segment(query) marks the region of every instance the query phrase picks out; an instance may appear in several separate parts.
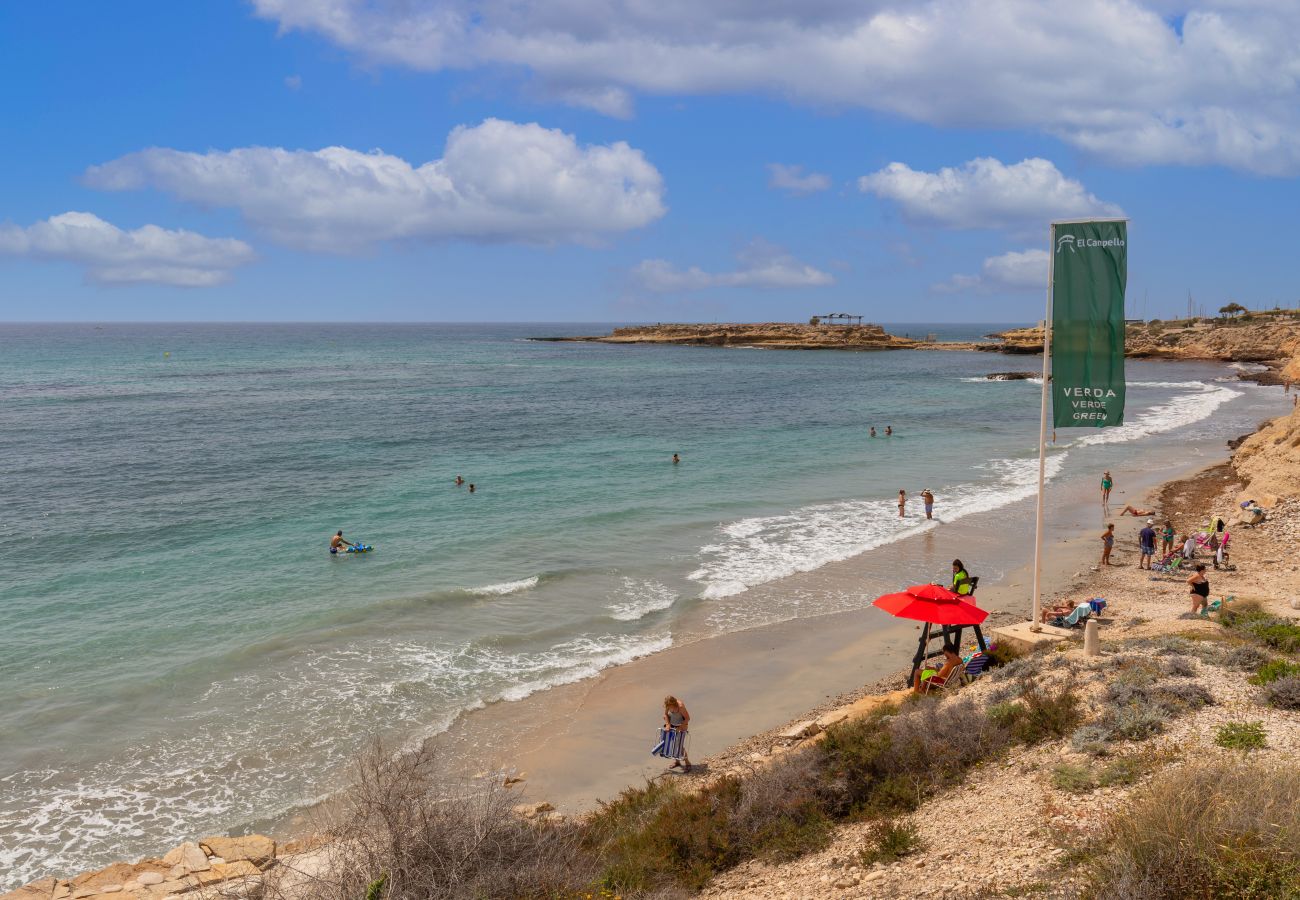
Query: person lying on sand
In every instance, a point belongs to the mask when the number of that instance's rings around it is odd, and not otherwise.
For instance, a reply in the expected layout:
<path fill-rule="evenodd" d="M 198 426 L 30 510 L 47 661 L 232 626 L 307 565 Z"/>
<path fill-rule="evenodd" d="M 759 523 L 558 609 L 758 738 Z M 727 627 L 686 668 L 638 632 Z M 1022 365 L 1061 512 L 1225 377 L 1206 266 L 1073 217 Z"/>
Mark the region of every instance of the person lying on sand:
<path fill-rule="evenodd" d="M 1048 607 L 1044 607 L 1041 612 L 1041 622 L 1045 624 L 1051 619 L 1068 616 L 1075 610 L 1077 604 L 1067 601 L 1061 601 L 1059 605 Z"/>
<path fill-rule="evenodd" d="M 1136 517 L 1140 517 L 1151 516 L 1155 514 L 1153 510 L 1141 509 L 1135 507 L 1131 505 L 1126 505 L 1120 514 L 1121 516 L 1126 515 L 1132 515 Z"/>

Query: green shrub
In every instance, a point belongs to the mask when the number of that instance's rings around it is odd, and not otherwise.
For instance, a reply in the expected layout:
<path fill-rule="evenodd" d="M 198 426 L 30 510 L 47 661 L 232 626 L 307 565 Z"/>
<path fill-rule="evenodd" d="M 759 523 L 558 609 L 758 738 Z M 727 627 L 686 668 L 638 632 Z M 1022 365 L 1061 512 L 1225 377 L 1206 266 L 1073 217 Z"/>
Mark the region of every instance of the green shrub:
<path fill-rule="evenodd" d="M 1204 685 L 1199 682 L 1192 681 L 1163 684 L 1158 686 L 1151 692 L 1153 700 L 1165 711 L 1172 716 L 1195 710 L 1214 703 L 1212 696 Z"/>
<path fill-rule="evenodd" d="M 1236 763 L 1196 763 L 1165 773 L 1137 796 L 1132 806 L 1113 815 L 1108 826 L 1107 850 L 1076 871 L 1087 878 L 1086 897 L 1110 900 L 1182 900 L 1186 898 L 1235 898 L 1241 900 L 1300 897 L 1300 772 L 1272 769 L 1243 761 Z"/>
<path fill-rule="evenodd" d="M 1109 728 L 1094 723 L 1081 726 L 1071 734 L 1071 745 L 1074 750 L 1096 756 L 1103 756 L 1110 752 L 1113 735 Z"/>
<path fill-rule="evenodd" d="M 1071 764 L 1059 764 L 1054 770 L 1052 776 L 1052 784 L 1056 789 L 1071 793 L 1081 794 L 1091 792 L 1098 786 L 1092 771 L 1089 767 Z"/>
<path fill-rule="evenodd" d="M 1115 759 L 1103 766 L 1097 777 L 1097 783 L 1099 787 L 1119 786 L 1128 786 L 1134 784 L 1144 775 L 1151 771 L 1158 763 L 1154 760 L 1146 756 L 1135 754 L 1129 754 Z"/>
<path fill-rule="evenodd" d="M 1216 733 L 1215 744 L 1226 748 L 1248 750 L 1264 748 L 1267 744 L 1266 737 L 1262 722 L 1258 721 L 1227 723 L 1218 727 Z"/>
<path fill-rule="evenodd" d="M 1294 653 L 1300 650 L 1300 626 L 1290 619 L 1268 618 L 1249 622 L 1244 628 L 1255 638 L 1273 649 L 1286 653 Z"/>
<path fill-rule="evenodd" d="M 1125 740 L 1140 741 L 1162 732 L 1168 713 L 1164 709 L 1152 704 L 1135 703 L 1121 707 L 1109 707 L 1092 723 L 1105 734 L 1108 740 Z"/>
<path fill-rule="evenodd" d="M 1300 676 L 1289 676 L 1278 679 L 1266 687 L 1266 695 L 1269 703 L 1277 708 L 1289 710 L 1300 710 Z"/>
<path fill-rule="evenodd" d="M 1267 654 L 1255 646 L 1248 644 L 1243 644 L 1226 651 L 1223 657 L 1223 664 L 1230 668 L 1244 671 L 1257 669 L 1269 660 Z"/>
<path fill-rule="evenodd" d="M 834 815 L 881 815 L 913 809 L 935 789 L 958 781 L 972 765 L 1001 751 L 1007 745 L 1008 737 L 967 699 L 942 703 L 930 702 L 909 706 L 896 715 L 849 721 L 832 726 L 818 746 L 823 769 L 830 777 L 838 797 L 831 807 Z"/>
<path fill-rule="evenodd" d="M 923 841 L 915 824 L 886 819 L 874 824 L 868 834 L 868 846 L 858 853 L 859 863 L 865 867 L 880 863 L 890 863 L 923 849 Z"/>
<path fill-rule="evenodd" d="M 1011 733 L 1015 740 L 1028 746 L 1052 738 L 1064 737 L 1077 726 L 1082 717 L 1079 700 L 1072 684 L 1067 683 L 1054 691 L 1048 692 L 1037 686 L 1033 686 L 1023 694 L 1024 714 L 1011 726 Z"/>
<path fill-rule="evenodd" d="M 1271 659 L 1259 666 L 1255 675 L 1248 679 L 1251 684 L 1260 685 L 1266 685 L 1285 677 L 1300 675 L 1300 664 L 1292 663 L 1282 659 Z"/>

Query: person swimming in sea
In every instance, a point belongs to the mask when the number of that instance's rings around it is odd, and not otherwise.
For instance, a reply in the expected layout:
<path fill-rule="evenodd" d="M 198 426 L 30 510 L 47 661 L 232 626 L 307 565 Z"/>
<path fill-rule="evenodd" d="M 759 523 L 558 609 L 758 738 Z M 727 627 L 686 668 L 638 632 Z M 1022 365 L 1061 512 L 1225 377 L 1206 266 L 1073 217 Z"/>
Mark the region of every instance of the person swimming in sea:
<path fill-rule="evenodd" d="M 675 452 L 672 456 L 672 463 L 675 465 L 680 463 L 680 459 L 679 454 Z"/>
<path fill-rule="evenodd" d="M 345 552 L 344 548 L 353 548 L 355 545 L 343 539 L 343 531 L 339 530 L 330 540 L 329 551 L 332 554 L 337 554 L 341 552 Z"/>
<path fill-rule="evenodd" d="M 887 425 L 884 432 L 885 436 L 892 436 L 892 426 Z"/>
<path fill-rule="evenodd" d="M 473 482 L 468 485 L 468 493 L 476 493 L 476 486 Z"/>
<path fill-rule="evenodd" d="M 455 479 L 455 485 L 459 487 L 465 483 L 463 478 L 461 475 L 457 475 Z"/>
<path fill-rule="evenodd" d="M 875 428 L 872 425 L 869 430 L 869 436 L 873 438 L 877 437 L 877 433 Z"/>

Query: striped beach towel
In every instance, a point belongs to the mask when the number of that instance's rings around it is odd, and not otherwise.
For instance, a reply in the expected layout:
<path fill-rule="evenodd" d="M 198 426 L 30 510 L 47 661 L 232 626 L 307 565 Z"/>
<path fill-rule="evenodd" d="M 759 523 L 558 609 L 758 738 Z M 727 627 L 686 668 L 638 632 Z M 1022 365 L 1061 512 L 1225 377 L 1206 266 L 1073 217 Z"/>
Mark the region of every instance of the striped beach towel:
<path fill-rule="evenodd" d="M 690 732 L 684 731 L 677 731 L 667 728 L 661 728 L 659 734 L 659 740 L 651 752 L 654 755 L 669 759 L 680 759 L 685 757 L 687 744 Z"/>

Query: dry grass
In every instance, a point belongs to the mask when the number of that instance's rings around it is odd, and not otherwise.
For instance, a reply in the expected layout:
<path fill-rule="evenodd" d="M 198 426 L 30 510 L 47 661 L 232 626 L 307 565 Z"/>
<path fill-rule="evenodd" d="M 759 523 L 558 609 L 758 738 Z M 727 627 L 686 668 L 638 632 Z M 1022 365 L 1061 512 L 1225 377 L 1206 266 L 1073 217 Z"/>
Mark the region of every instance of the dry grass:
<path fill-rule="evenodd" d="M 341 811 L 329 828 L 314 871 L 269 884 L 266 896 L 272 899 L 310 897 L 314 900 L 352 900 L 373 895 L 384 900 L 426 900 L 430 898 L 541 898 L 564 894 L 591 882 L 592 862 L 581 853 L 575 827 L 525 821 L 511 810 L 518 798 L 495 782 L 444 779 L 435 775 L 434 756 L 424 749 L 394 755 L 377 742 L 355 762 L 352 785 L 343 797 Z"/>
<path fill-rule="evenodd" d="M 1275 770 L 1249 762 L 1231 763 L 1194 763 L 1166 772 L 1111 821 L 1108 837 L 1109 849 L 1088 864 L 1089 896 L 1119 900 L 1181 900 L 1185 898 L 1233 898 L 1244 900 L 1300 897 L 1300 773 Z"/>

